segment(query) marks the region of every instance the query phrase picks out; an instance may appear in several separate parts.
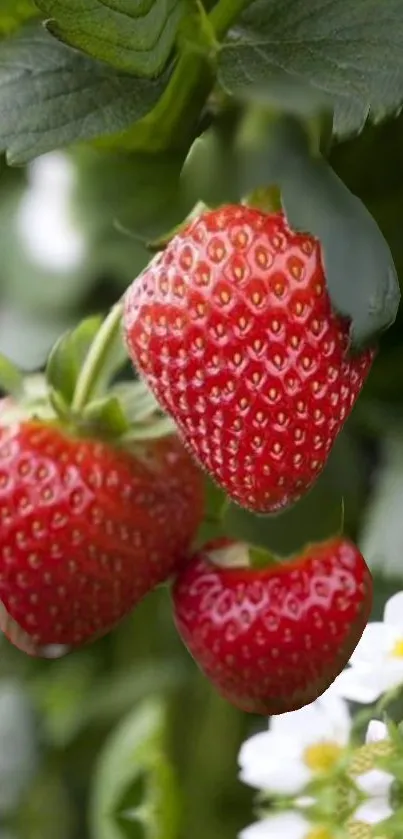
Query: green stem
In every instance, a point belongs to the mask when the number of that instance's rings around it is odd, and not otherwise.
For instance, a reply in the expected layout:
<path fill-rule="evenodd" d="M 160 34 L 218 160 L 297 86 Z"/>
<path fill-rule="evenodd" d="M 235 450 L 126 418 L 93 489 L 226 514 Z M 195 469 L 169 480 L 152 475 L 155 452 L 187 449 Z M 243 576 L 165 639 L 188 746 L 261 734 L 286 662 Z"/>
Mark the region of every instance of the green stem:
<path fill-rule="evenodd" d="M 217 39 L 222 39 L 226 34 L 228 30 L 236 21 L 244 10 L 250 5 L 253 0 L 219 0 L 219 1 L 210 13 L 209 18 L 211 24 L 215 32 Z"/>
<path fill-rule="evenodd" d="M 171 77 L 157 104 L 146 116 L 139 120 L 130 128 L 118 134 L 96 140 L 94 144 L 99 148 L 123 149 L 132 152 L 144 152 L 145 148 L 151 153 L 164 153 L 168 149 L 186 153 L 197 133 L 198 122 L 203 108 L 215 86 L 216 61 L 220 46 L 219 42 L 244 10 L 249 6 L 252 0 L 220 0 L 206 18 L 213 36 L 210 44 L 208 36 L 205 44 L 200 44 L 200 52 L 190 45 L 179 50 L 179 56 Z"/>
<path fill-rule="evenodd" d="M 121 327 L 123 304 L 121 301 L 114 305 L 103 322 L 90 347 L 77 382 L 74 395 L 71 406 L 73 412 L 80 413 L 90 399 L 97 384 L 100 376 L 103 372 L 111 348 Z"/>

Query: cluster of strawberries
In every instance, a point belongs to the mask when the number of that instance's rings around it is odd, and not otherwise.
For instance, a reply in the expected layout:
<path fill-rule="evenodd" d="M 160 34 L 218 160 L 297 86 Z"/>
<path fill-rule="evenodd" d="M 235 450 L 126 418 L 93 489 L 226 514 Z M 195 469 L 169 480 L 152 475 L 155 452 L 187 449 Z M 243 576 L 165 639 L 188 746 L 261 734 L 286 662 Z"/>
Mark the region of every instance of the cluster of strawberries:
<path fill-rule="evenodd" d="M 365 627 L 372 605 L 372 577 L 358 549 L 341 535 L 305 548 L 301 554 L 279 563 L 260 549 L 225 539 L 217 540 L 192 553 L 191 546 L 203 516 L 203 467 L 232 500 L 257 513 L 276 513 L 295 503 L 316 482 L 338 434 L 358 396 L 375 355 L 371 348 L 354 355 L 349 354 L 349 323 L 333 311 L 326 287 L 319 242 L 309 235 L 292 232 L 282 213 L 268 214 L 243 206 L 229 206 L 204 213 L 177 234 L 127 291 L 124 310 L 125 341 L 130 356 L 164 411 L 174 419 L 179 433 L 125 449 L 97 439 L 75 437 L 57 423 L 32 420 L 3 425 L 0 436 L 0 626 L 15 645 L 32 655 L 58 655 L 106 633 L 153 587 L 173 576 L 173 616 L 184 642 L 204 672 L 228 700 L 245 711 L 264 714 L 280 713 L 306 705 L 323 692 L 345 666 Z"/>

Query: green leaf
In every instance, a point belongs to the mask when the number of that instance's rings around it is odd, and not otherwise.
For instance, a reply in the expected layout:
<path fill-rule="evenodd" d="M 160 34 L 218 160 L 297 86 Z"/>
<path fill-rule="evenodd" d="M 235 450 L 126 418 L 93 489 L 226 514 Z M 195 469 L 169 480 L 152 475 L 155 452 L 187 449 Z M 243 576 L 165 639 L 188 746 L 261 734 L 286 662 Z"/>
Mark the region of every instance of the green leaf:
<path fill-rule="evenodd" d="M 379 332 L 391 325 L 395 319 L 400 301 L 400 291 L 396 272 L 389 246 L 374 219 L 359 198 L 352 194 L 321 155 L 311 152 L 309 136 L 298 119 L 288 116 L 273 119 L 263 111 L 256 114 L 253 139 L 239 148 L 239 175 L 245 194 L 263 185 L 280 187 L 283 206 L 291 227 L 312 234 L 320 240 L 323 250 L 323 258 L 328 290 L 335 309 L 351 319 L 351 336 L 353 345 L 358 346 L 370 340 Z"/>
<path fill-rule="evenodd" d="M 138 79 L 116 71 L 65 46 L 53 38 L 41 28 L 31 28 L 0 44 L 0 148 L 6 151 L 9 164 L 21 164 L 50 150 L 76 142 L 114 135 L 123 131 L 146 115 L 156 104 L 166 85 L 168 73 L 156 80 Z"/>
<path fill-rule="evenodd" d="M 120 723 L 107 742 L 96 769 L 92 795 L 90 818 L 91 835 L 96 839 L 149 839 L 176 839 L 178 828 L 178 792 L 174 774 L 166 755 L 165 742 L 166 713 L 163 705 L 157 700 L 147 700 Z"/>
<path fill-rule="evenodd" d="M 0 354 L 0 387 L 5 393 L 10 394 L 18 398 L 18 397 L 22 395 L 24 388 L 24 382 L 22 372 L 5 356 Z"/>
<path fill-rule="evenodd" d="M 51 351 L 48 360 L 46 372 L 48 382 L 53 389 L 61 394 L 67 404 L 71 403 L 74 393 L 77 379 L 90 346 L 102 322 L 102 318 L 95 316 L 83 320 L 75 329 L 63 334 Z"/>
<path fill-rule="evenodd" d="M 376 222 L 360 199 L 353 195 L 332 169 L 323 157 L 310 157 L 302 152 L 288 162 L 281 185 L 283 205 L 290 224 L 297 229 L 310 232 L 318 238 L 322 244 L 327 286 L 334 306 L 342 314 L 351 318 L 351 336 L 353 345 L 359 346 L 393 323 L 396 317 L 400 301 L 400 290 L 396 271 L 388 244 Z"/>
<path fill-rule="evenodd" d="M 219 78 L 224 87 L 232 93 L 260 87 L 270 92 L 270 86 L 289 81 L 293 84 L 297 81 L 320 90 L 333 102 L 335 109 L 335 130 L 340 136 L 360 130 L 368 116 L 378 120 L 399 108 L 403 101 L 403 5 L 400 0 L 309 0 L 255 0 L 242 16 L 238 26 L 227 38 L 219 58 Z"/>
<path fill-rule="evenodd" d="M 33 0 L 0 0 L 0 34 L 4 35 L 8 35 L 26 21 L 39 13 L 34 5 Z"/>
<path fill-rule="evenodd" d="M 48 30 L 57 38 L 97 59 L 107 62 L 115 68 L 132 74 L 150 77 L 158 75 L 165 65 L 172 50 L 179 25 L 185 11 L 185 0 L 116 0 L 106 3 L 102 0 L 54 0 L 35 0 L 38 8 L 52 19 L 46 22 Z"/>

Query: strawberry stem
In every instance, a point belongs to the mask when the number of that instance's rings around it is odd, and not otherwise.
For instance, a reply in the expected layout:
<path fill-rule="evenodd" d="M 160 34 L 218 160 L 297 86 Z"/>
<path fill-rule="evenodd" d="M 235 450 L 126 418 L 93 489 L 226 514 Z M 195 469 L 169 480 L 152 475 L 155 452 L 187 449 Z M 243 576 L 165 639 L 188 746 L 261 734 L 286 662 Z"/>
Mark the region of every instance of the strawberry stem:
<path fill-rule="evenodd" d="M 237 20 L 243 11 L 251 4 L 252 0 L 220 0 L 209 14 L 209 20 L 217 38 L 220 39 L 224 37 L 228 30 Z"/>
<path fill-rule="evenodd" d="M 73 412 L 79 414 L 89 402 L 105 369 L 110 353 L 113 349 L 121 325 L 123 308 L 123 302 L 119 301 L 110 311 L 98 331 L 90 347 L 77 381 L 71 407 Z"/>

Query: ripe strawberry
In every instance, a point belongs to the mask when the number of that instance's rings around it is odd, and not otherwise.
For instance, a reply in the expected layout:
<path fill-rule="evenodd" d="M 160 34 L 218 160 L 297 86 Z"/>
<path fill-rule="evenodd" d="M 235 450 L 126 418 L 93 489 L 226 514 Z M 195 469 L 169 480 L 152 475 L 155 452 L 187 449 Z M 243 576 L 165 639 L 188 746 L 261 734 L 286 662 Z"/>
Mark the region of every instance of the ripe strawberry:
<path fill-rule="evenodd" d="M 126 294 L 124 322 L 127 347 L 130 355 L 164 409 L 173 417 L 188 448 L 232 499 L 256 512 L 273 512 L 294 503 L 314 482 L 324 466 L 333 443 L 358 396 L 373 359 L 373 351 L 366 351 L 354 358 L 349 357 L 349 323 L 333 313 L 326 286 L 319 242 L 309 235 L 292 232 L 282 212 L 270 215 L 242 206 L 229 206 L 202 214 L 172 240 L 164 252 L 156 257 Z"/>
<path fill-rule="evenodd" d="M 57 655 L 106 633 L 154 586 L 165 579 L 176 569 L 188 548 L 202 515 L 202 484 L 201 475 L 175 436 L 139 444 L 132 455 L 97 440 L 68 437 L 56 424 L 24 421 L 0 429 L 0 627 L 18 648 L 32 655 Z"/>
<path fill-rule="evenodd" d="M 361 636 L 368 619 L 372 603 L 372 578 L 362 555 L 352 543 L 342 538 L 334 538 L 325 542 L 309 546 L 291 561 L 258 569 L 248 568 L 248 547 L 240 543 L 217 542 L 207 545 L 180 571 L 173 589 L 174 617 L 180 635 L 197 663 L 223 696 L 239 709 L 264 715 L 277 714 L 297 709 L 313 701 L 328 688 L 347 663 Z M 224 563 L 229 560 L 235 567 L 219 567 L 217 563 Z"/>

